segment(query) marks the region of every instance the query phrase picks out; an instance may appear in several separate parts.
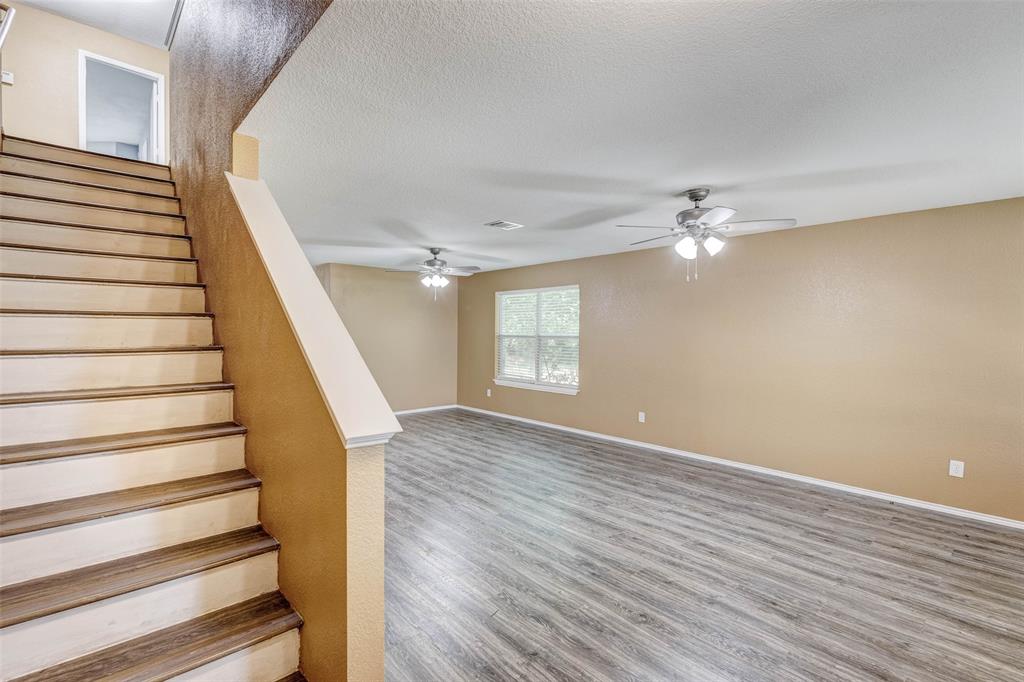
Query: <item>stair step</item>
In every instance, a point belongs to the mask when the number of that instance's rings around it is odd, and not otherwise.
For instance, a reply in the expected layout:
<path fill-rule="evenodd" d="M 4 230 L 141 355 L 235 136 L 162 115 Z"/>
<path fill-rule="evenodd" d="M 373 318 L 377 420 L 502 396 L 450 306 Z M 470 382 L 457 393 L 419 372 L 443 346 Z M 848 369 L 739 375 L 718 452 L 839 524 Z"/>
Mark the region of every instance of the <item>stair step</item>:
<path fill-rule="evenodd" d="M 108 436 L 0 447 L 0 465 L 38 461 L 89 454 L 106 453 L 122 450 L 151 447 L 169 444 L 239 435 L 245 435 L 247 428 L 232 421 L 224 423 L 156 430 Z"/>
<path fill-rule="evenodd" d="M 0 273 L 0 307 L 5 310 L 58 310 L 72 312 L 99 312 L 196 313 L 205 311 L 205 285 L 192 283 L 164 283 L 68 278 L 48 276 L 31 276 Z"/>
<path fill-rule="evenodd" d="M 180 203 L 177 198 L 151 194 L 136 191 L 108 188 L 64 180 L 60 180 L 7 172 L 0 172 L 0 193 L 5 193 L 79 203 L 169 214 L 180 214 Z"/>
<path fill-rule="evenodd" d="M 138 256 L 0 243 L 0 273 L 16 273 L 38 277 L 61 277 L 93 281 L 131 281 L 151 283 L 178 283 L 193 284 L 197 282 L 198 274 L 196 261 L 192 259 L 173 259 Z"/>
<path fill-rule="evenodd" d="M 1 628 L 130 592 L 246 558 L 278 549 L 279 544 L 260 527 L 253 527 L 165 548 L 9 586 L 0 589 L 0 601 L 5 605 L 0 617 Z"/>
<path fill-rule="evenodd" d="M 68 524 L 33 532 L 27 532 L 0 538 L 0 584 L 9 585 L 128 556 L 252 526 L 259 525 L 258 513 L 259 487 L 249 487 L 162 506 L 150 507 L 130 513 L 120 513 L 79 523 Z"/>
<path fill-rule="evenodd" d="M 161 196 L 176 197 L 176 189 L 173 181 L 152 179 L 108 170 L 97 169 L 71 163 L 48 160 L 40 160 L 4 152 L 0 154 L 0 171 L 71 182 L 77 182 L 95 186 L 134 191 Z"/>
<path fill-rule="evenodd" d="M 150 233 L 181 235 L 185 234 L 185 216 L 177 214 L 149 212 L 84 203 L 79 203 L 6 193 L 0 195 L 0 216 L 13 220 L 37 220 L 64 224 L 114 228 Z"/>
<path fill-rule="evenodd" d="M 278 680 L 277 682 L 306 682 L 306 679 L 302 673 L 297 671 L 285 677 Z"/>
<path fill-rule="evenodd" d="M 149 313 L 22 310 L 0 310 L 0 348 L 5 351 L 24 350 L 38 351 L 68 348 L 89 349 L 148 349 L 172 346 L 189 347 L 207 346 L 213 343 L 212 313 Z"/>
<path fill-rule="evenodd" d="M 4 435 L 4 444 L 11 446 L 66 439 L 85 438 L 152 430 L 230 422 L 233 416 L 233 391 L 230 384 L 213 383 L 164 387 L 147 387 L 109 390 L 65 391 L 41 394 L 24 394 L 4 397 L 0 405 L 0 428 Z"/>
<path fill-rule="evenodd" d="M 236 470 L 245 468 L 245 430 L 236 427 L 232 429 L 219 429 L 194 438 L 151 444 L 146 439 L 126 440 L 125 447 L 116 447 L 83 455 L 61 455 L 72 448 L 60 448 L 35 453 L 53 456 L 24 460 L 19 462 L 0 459 L 4 469 L 0 473 L 0 510 L 51 502 Z M 8 448 L 14 456 L 27 454 L 15 448 Z"/>
<path fill-rule="evenodd" d="M 2 144 L 2 152 L 36 159 L 72 163 L 92 168 L 120 172 L 147 178 L 162 180 L 171 180 L 170 168 L 163 165 L 129 159 L 48 143 L 12 136 L 4 134 Z"/>
<path fill-rule="evenodd" d="M 278 591 L 248 600 L 183 623 L 134 639 L 86 656 L 19 678 L 16 682 L 89 682 L 102 679 L 106 682 L 154 682 L 170 679 L 301 627 L 302 619 Z"/>
<path fill-rule="evenodd" d="M 212 391 L 233 389 L 233 384 L 222 382 L 211 382 L 150 386 L 133 386 L 118 388 L 83 389 L 26 393 L 0 394 L 0 406 L 90 400 L 112 399 Z"/>
<path fill-rule="evenodd" d="M 230 492 L 259 487 L 260 481 L 247 470 L 237 470 L 165 483 L 122 490 L 49 503 L 0 511 L 0 538 L 73 524 L 141 510 L 169 505 Z"/>
<path fill-rule="evenodd" d="M 29 394 L 86 389 L 112 389 L 136 386 L 153 386 L 218 382 L 222 379 L 222 350 L 218 348 L 175 348 L 167 350 L 134 349 L 121 351 L 92 351 L 36 352 L 20 353 L 0 351 L 0 397 L 12 394 Z"/>
<path fill-rule="evenodd" d="M 21 221 L 0 219 L 0 241 L 28 246 L 64 248 L 74 250 L 86 250 L 142 256 L 188 258 L 191 254 L 191 239 L 186 235 L 149 234 L 136 231 L 85 226 L 77 226 L 41 221 Z"/>

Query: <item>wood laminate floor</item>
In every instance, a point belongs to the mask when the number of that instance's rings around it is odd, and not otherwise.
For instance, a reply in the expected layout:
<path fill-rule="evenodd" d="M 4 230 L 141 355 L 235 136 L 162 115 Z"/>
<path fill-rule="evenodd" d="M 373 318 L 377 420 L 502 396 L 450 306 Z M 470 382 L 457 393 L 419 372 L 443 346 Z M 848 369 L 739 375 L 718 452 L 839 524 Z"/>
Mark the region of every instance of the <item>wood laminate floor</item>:
<path fill-rule="evenodd" d="M 389 681 L 522 680 L 1024 680 L 1024 533 L 829 490 L 457 410 L 402 416 L 403 431 L 387 450 L 386 572 L 386 667 Z"/>

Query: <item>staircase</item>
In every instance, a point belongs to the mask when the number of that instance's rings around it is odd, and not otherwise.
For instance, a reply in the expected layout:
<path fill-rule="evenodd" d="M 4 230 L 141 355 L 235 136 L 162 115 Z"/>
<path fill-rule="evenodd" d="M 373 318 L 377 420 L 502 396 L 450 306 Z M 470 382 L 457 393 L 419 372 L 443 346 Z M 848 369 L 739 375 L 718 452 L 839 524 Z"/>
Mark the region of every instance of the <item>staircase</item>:
<path fill-rule="evenodd" d="M 302 680 L 298 667 L 300 617 L 277 590 L 277 542 L 260 527 L 257 513 L 260 481 L 244 468 L 245 427 L 233 422 L 233 386 L 222 378 L 223 348 L 213 344 L 213 326 L 169 168 L 6 136 L 0 147 L 0 680 L 168 680 Z"/>

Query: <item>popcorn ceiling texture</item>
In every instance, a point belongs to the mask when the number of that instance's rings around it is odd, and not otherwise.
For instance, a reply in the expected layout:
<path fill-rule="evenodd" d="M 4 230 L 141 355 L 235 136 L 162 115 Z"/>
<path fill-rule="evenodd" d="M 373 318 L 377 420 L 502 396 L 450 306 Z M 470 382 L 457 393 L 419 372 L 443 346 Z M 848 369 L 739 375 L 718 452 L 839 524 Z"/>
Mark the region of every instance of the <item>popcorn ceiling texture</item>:
<path fill-rule="evenodd" d="M 249 427 L 246 457 L 248 466 L 262 481 L 260 520 L 281 543 L 279 578 L 282 591 L 305 619 L 301 645 L 302 667 L 310 679 L 341 679 L 346 671 L 346 452 L 228 188 L 222 172 L 230 169 L 232 132 L 327 6 L 330 0 L 280 0 L 256 3 L 238 0 L 190 0 L 185 5 L 171 52 L 171 164 L 208 294 L 209 308 L 215 315 L 217 342 L 225 345 L 225 379 L 236 383 L 235 419 Z"/>

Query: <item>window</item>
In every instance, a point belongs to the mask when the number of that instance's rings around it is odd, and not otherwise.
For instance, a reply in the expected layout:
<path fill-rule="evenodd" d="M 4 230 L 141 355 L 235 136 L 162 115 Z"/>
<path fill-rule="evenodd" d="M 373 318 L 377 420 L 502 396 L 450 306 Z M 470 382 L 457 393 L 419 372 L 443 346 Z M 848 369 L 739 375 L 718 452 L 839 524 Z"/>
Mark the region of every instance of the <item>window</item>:
<path fill-rule="evenodd" d="M 497 367 L 495 384 L 572 394 L 576 394 L 579 384 L 579 286 L 573 286 L 501 292 L 496 293 L 497 316 Z"/>

